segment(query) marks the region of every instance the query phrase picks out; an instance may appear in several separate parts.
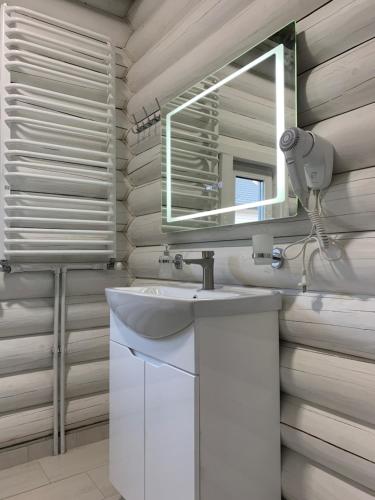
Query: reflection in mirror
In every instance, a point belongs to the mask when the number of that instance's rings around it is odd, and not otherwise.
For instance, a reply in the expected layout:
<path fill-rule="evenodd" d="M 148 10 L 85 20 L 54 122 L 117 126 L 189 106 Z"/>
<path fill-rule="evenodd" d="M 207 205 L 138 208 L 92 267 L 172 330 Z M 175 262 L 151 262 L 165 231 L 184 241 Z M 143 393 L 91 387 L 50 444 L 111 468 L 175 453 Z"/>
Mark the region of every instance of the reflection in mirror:
<path fill-rule="evenodd" d="M 289 186 L 284 156 L 278 147 L 278 140 L 285 128 L 296 126 L 295 23 L 291 24 L 186 90 L 162 108 L 163 180 L 162 211 L 164 231 L 188 230 L 272 219 L 297 215 L 297 200 Z"/>

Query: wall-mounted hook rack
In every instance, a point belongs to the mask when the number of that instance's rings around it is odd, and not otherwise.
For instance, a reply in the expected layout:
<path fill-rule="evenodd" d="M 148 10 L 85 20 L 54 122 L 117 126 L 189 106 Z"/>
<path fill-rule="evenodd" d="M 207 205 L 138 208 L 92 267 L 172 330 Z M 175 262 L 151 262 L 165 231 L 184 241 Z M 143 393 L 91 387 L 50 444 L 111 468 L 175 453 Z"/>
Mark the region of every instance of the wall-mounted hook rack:
<path fill-rule="evenodd" d="M 141 120 L 137 120 L 135 115 L 133 114 L 134 125 L 132 128 L 132 133 L 138 134 L 149 128 L 157 123 L 161 120 L 161 110 L 159 102 L 157 98 L 155 97 L 157 108 L 149 114 L 144 106 L 143 109 L 145 116 Z"/>

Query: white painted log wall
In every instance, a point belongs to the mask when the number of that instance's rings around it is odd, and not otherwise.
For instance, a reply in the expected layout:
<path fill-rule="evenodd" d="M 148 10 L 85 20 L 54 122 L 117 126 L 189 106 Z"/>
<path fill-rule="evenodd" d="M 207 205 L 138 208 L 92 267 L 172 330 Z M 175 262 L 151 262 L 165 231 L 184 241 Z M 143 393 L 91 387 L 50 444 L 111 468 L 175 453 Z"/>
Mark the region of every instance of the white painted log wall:
<path fill-rule="evenodd" d="M 237 14 L 217 22 L 222 12 L 214 8 L 202 20 L 198 14 L 215 1 L 206 0 L 181 18 L 135 61 L 128 74 L 128 89 L 135 93 L 128 101 L 128 112 L 142 115 L 142 107 L 152 108 L 156 96 L 162 104 L 222 64 L 223 57 L 229 60 L 239 51 L 260 40 L 293 18 L 297 18 L 299 80 L 299 122 L 331 141 L 335 147 L 334 182 L 326 194 L 324 221 L 329 232 L 342 242 L 344 253 L 343 260 L 334 264 L 322 262 L 310 247 L 312 273 L 309 293 L 303 294 L 296 288 L 300 275 L 300 260 L 290 262 L 280 271 L 254 266 L 251 259 L 251 234 L 268 231 L 277 237 L 276 244 L 282 246 L 308 231 L 308 222 L 304 213 L 293 219 L 166 235 L 161 233 L 160 200 L 160 128 L 156 127 L 139 136 L 128 134 L 130 154 L 127 177 L 133 188 L 127 201 L 132 220 L 128 228 L 128 238 L 136 247 L 129 258 L 129 269 L 135 279 L 134 284 L 186 282 L 200 282 L 201 270 L 194 266 L 186 266 L 183 271 L 157 264 L 162 242 L 170 242 L 172 251 L 195 257 L 203 248 L 214 249 L 216 253 L 216 281 L 226 284 L 278 288 L 283 292 L 283 307 L 280 317 L 282 387 L 283 493 L 285 500 L 366 500 L 375 498 L 375 436 L 374 432 L 375 352 L 375 187 L 374 180 L 375 152 L 372 132 L 375 128 L 374 57 L 375 10 L 372 0 L 340 0 L 305 2 L 251 1 Z M 144 12 L 149 24 L 156 19 L 149 0 L 137 0 L 134 12 Z M 187 47 L 187 42 L 194 33 L 195 41 Z M 135 33 L 141 24 L 135 17 Z"/>
<path fill-rule="evenodd" d="M 22 272 L 9 274 L 0 273 L 0 446 L 1 450 L 51 436 L 53 431 L 52 386 L 53 303 L 54 287 L 53 272 Z M 67 391 L 66 429 L 78 429 L 108 420 L 108 362 L 109 340 L 109 314 L 103 291 L 107 286 L 126 286 L 129 282 L 128 273 L 124 270 L 108 271 L 80 270 L 67 272 L 67 371 L 66 375 Z M 19 0 L 7 3 L 24 6 L 87 28 L 108 35 L 115 46 L 116 101 L 117 217 L 117 260 L 125 262 L 131 250 L 131 246 L 124 232 L 131 219 L 125 202 L 131 187 L 125 175 L 130 153 L 125 137 L 131 124 L 126 113 L 126 105 L 131 95 L 124 79 L 131 63 L 129 56 L 123 48 L 132 31 L 130 24 L 125 21 L 65 0 L 53 0 L 46 2 L 39 0 Z M 98 440 L 102 436 L 98 430 Z"/>

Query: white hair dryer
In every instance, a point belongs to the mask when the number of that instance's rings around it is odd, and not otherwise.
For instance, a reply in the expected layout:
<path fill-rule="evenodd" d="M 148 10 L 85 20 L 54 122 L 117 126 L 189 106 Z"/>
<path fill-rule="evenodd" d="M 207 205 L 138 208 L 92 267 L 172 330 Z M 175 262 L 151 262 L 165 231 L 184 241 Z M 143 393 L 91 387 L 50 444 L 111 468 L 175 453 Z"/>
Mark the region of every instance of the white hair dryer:
<path fill-rule="evenodd" d="M 304 207 L 308 206 L 309 188 L 314 191 L 318 191 L 327 188 L 331 182 L 332 177 L 334 150 L 332 144 L 321 137 L 309 131 L 306 131 L 296 127 L 285 130 L 280 139 L 280 148 L 284 153 L 289 172 L 290 180 L 294 191 Z"/>
<path fill-rule="evenodd" d="M 328 187 L 331 183 L 333 167 L 334 149 L 330 142 L 311 132 L 294 127 L 285 130 L 280 139 L 279 144 L 280 148 L 284 153 L 291 183 L 294 191 L 308 215 L 312 223 L 312 229 L 309 236 L 284 248 L 283 253 L 284 258 L 288 260 L 294 259 L 302 254 L 302 277 L 300 285 L 305 292 L 307 288 L 307 271 L 305 259 L 307 244 L 312 241 L 317 241 L 319 245 L 321 256 L 329 260 L 337 260 L 328 256 L 332 241 L 327 234 L 320 217 L 320 191 Z M 287 250 L 299 243 L 302 243 L 302 249 L 293 257 L 287 257 Z M 315 194 L 315 205 L 314 209 L 309 209 L 310 189 Z"/>

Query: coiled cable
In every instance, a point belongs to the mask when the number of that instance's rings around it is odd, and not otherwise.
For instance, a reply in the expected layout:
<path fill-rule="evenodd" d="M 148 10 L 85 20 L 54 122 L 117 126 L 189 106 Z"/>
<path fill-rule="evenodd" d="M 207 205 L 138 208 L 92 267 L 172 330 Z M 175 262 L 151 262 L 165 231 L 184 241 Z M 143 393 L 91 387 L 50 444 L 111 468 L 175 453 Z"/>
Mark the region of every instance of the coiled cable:
<path fill-rule="evenodd" d="M 308 279 L 306 259 L 306 253 L 307 245 L 311 242 L 316 242 L 318 245 L 320 256 L 326 260 L 331 261 L 337 260 L 341 258 L 341 249 L 338 257 L 330 257 L 327 253 L 331 246 L 338 246 L 338 243 L 327 235 L 324 225 L 321 219 L 321 191 L 314 191 L 315 203 L 314 209 L 311 210 L 303 205 L 303 207 L 307 213 L 312 224 L 311 230 L 309 235 L 286 246 L 283 251 L 283 257 L 287 260 L 294 260 L 302 255 L 302 273 L 301 282 L 297 285 L 301 287 L 303 292 L 307 292 Z M 301 245 L 301 247 L 295 255 L 291 256 L 288 255 L 289 250 L 297 245 Z"/>

